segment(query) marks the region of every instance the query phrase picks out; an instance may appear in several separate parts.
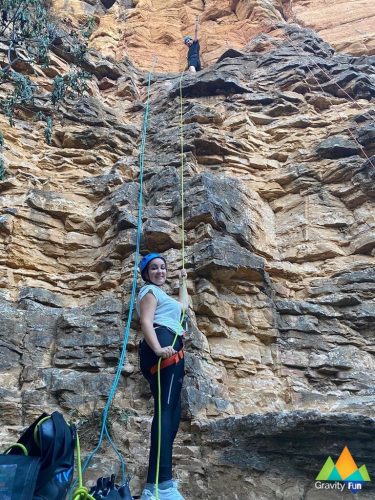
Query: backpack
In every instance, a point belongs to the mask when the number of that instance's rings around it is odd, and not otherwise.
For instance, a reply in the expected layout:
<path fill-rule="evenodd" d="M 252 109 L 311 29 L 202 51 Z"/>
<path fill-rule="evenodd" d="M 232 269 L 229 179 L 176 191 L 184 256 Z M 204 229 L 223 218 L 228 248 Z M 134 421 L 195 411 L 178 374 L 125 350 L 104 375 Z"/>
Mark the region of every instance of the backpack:
<path fill-rule="evenodd" d="M 66 496 L 73 477 L 74 465 L 74 454 L 76 435 L 75 427 L 66 423 L 61 413 L 55 411 L 50 415 L 44 413 L 24 432 L 16 444 L 9 447 L 4 454 L 0 455 L 0 500 L 64 500 Z"/>

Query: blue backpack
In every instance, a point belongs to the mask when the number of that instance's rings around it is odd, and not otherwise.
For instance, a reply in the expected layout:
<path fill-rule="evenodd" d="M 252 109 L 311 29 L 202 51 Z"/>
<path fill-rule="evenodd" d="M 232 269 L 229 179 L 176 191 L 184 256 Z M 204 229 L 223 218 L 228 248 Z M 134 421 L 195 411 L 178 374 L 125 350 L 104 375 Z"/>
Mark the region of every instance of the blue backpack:
<path fill-rule="evenodd" d="M 18 442 L 8 448 L 5 453 L 0 455 L 0 500 L 64 500 L 71 484 L 74 470 L 74 455 L 76 435 L 75 427 L 66 423 L 63 416 L 58 412 L 54 412 L 50 415 L 44 413 L 23 433 Z"/>

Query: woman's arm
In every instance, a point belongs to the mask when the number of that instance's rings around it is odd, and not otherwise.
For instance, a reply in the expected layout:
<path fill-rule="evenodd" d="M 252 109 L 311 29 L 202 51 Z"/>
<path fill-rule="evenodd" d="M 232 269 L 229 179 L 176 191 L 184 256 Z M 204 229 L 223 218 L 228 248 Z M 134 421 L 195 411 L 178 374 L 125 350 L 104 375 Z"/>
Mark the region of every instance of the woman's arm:
<path fill-rule="evenodd" d="M 195 30 L 194 41 L 197 41 L 198 40 L 199 24 L 199 16 L 197 15 L 196 14 Z"/>
<path fill-rule="evenodd" d="M 154 295 L 150 291 L 140 300 L 140 318 L 142 330 L 146 341 L 150 348 L 154 351 L 156 355 L 164 359 L 165 359 L 173 355 L 176 351 L 171 346 L 165 347 L 161 347 L 156 334 L 153 326 L 156 307 L 157 305 L 157 301 Z"/>
<path fill-rule="evenodd" d="M 182 305 L 184 312 L 188 311 L 189 307 L 188 293 L 187 290 L 186 282 L 187 274 L 185 269 L 184 269 L 180 271 L 179 282 L 179 301 Z"/>

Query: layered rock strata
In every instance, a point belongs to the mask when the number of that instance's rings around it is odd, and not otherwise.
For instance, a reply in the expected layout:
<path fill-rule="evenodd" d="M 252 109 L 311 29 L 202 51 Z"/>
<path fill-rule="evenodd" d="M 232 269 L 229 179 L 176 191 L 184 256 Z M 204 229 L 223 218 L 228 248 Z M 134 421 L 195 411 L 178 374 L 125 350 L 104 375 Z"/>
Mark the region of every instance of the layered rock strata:
<path fill-rule="evenodd" d="M 254 38 L 244 51 L 230 50 L 198 75 L 182 76 L 185 196 L 186 264 L 192 308 L 184 400 L 184 419 L 176 448 L 177 471 L 187 498 L 228 497 L 227 483 L 236 498 L 319 498 L 311 485 L 325 457 L 348 444 L 359 464 L 374 465 L 374 454 L 365 443 L 373 426 L 374 390 L 374 162 L 374 115 L 370 108 L 375 96 L 374 57 L 356 58 L 339 54 L 309 30 L 282 24 L 283 40 L 264 35 Z M 1 238 L 0 279 L 2 396 L 0 400 L 1 442 L 10 442 L 27 423 L 44 410 L 60 409 L 80 422 L 84 449 L 91 450 L 97 437 L 100 414 L 113 379 L 128 310 L 134 254 L 139 183 L 138 154 L 148 76 L 127 63 L 114 63 L 91 53 L 86 67 L 94 74 L 89 96 L 65 104 L 61 123 L 56 123 L 51 147 L 43 144 L 41 131 L 33 129 L 21 114 L 12 130 L 2 121 L 7 147 L 7 178 L 0 183 L 0 234 Z M 142 250 L 164 250 L 171 270 L 167 290 L 175 293 L 177 272 L 181 264 L 180 141 L 180 75 L 154 72 L 151 79 L 151 96 L 145 159 L 143 231 Z M 112 409 L 110 430 L 127 459 L 135 491 L 139 489 L 147 466 L 148 431 L 152 412 L 150 393 L 137 367 L 138 323 L 133 321 L 124 372 Z M 112 470 L 114 459 L 106 449 L 98 457 L 88 477 Z M 292 463 L 293 477 L 284 480 L 283 455 Z M 53 67 L 64 64 L 57 55 Z"/>

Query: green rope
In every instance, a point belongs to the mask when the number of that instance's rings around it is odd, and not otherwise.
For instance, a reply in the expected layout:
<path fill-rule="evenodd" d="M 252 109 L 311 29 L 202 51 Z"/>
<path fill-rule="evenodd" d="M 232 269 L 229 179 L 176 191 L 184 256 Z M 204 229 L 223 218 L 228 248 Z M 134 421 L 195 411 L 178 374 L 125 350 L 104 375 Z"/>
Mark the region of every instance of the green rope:
<path fill-rule="evenodd" d="M 77 431 L 76 436 L 76 445 L 77 465 L 78 483 L 78 487 L 74 490 L 73 495 L 73 500 L 96 500 L 93 496 L 89 494 L 89 490 L 83 484 L 81 461 L 80 445 L 78 433 Z"/>
<path fill-rule="evenodd" d="M 35 443 L 36 443 L 39 448 L 40 448 L 40 441 L 39 437 L 38 432 L 40 425 L 44 423 L 47 420 L 51 418 L 51 416 L 46 416 L 38 422 L 34 429 L 33 435 Z"/>
<path fill-rule="evenodd" d="M 20 448 L 23 452 L 25 456 L 28 456 L 28 451 L 26 447 L 23 444 L 19 443 L 15 443 L 7 448 L 4 452 L 4 454 L 8 454 L 13 448 Z"/>
<path fill-rule="evenodd" d="M 181 73 L 180 82 L 180 134 L 181 156 L 181 175 L 180 173 L 181 181 L 181 227 L 182 265 L 182 269 L 185 270 L 185 235 L 184 218 L 185 220 L 184 211 L 184 151 L 184 147 L 183 124 L 183 104 L 182 83 L 183 73 Z"/>
<path fill-rule="evenodd" d="M 158 393 L 158 432 L 157 455 L 156 473 L 155 486 L 155 492 L 156 500 L 159 500 L 158 488 L 159 480 L 160 465 L 161 443 L 161 388 L 160 371 L 160 367 L 162 359 L 163 358 L 159 358 L 158 363 L 157 379 Z"/>
<path fill-rule="evenodd" d="M 181 194 L 180 192 L 181 202 L 181 234 L 182 256 L 182 269 L 185 270 L 185 238 L 184 215 L 184 151 L 183 128 L 183 104 L 182 85 L 183 71 L 181 74 L 179 87 L 180 89 L 180 134 L 181 156 L 181 175 L 180 173 L 181 181 L 180 186 Z M 160 369 L 162 358 L 159 358 L 158 363 L 157 375 L 158 397 L 158 431 L 157 454 L 156 474 L 155 485 L 155 494 L 156 500 L 159 500 L 159 493 L 158 489 L 160 466 L 161 442 L 161 390 Z M 182 313 L 180 323 L 182 325 L 186 315 L 184 303 L 182 303 Z M 176 332 L 172 345 L 173 349 L 179 335 Z"/>

